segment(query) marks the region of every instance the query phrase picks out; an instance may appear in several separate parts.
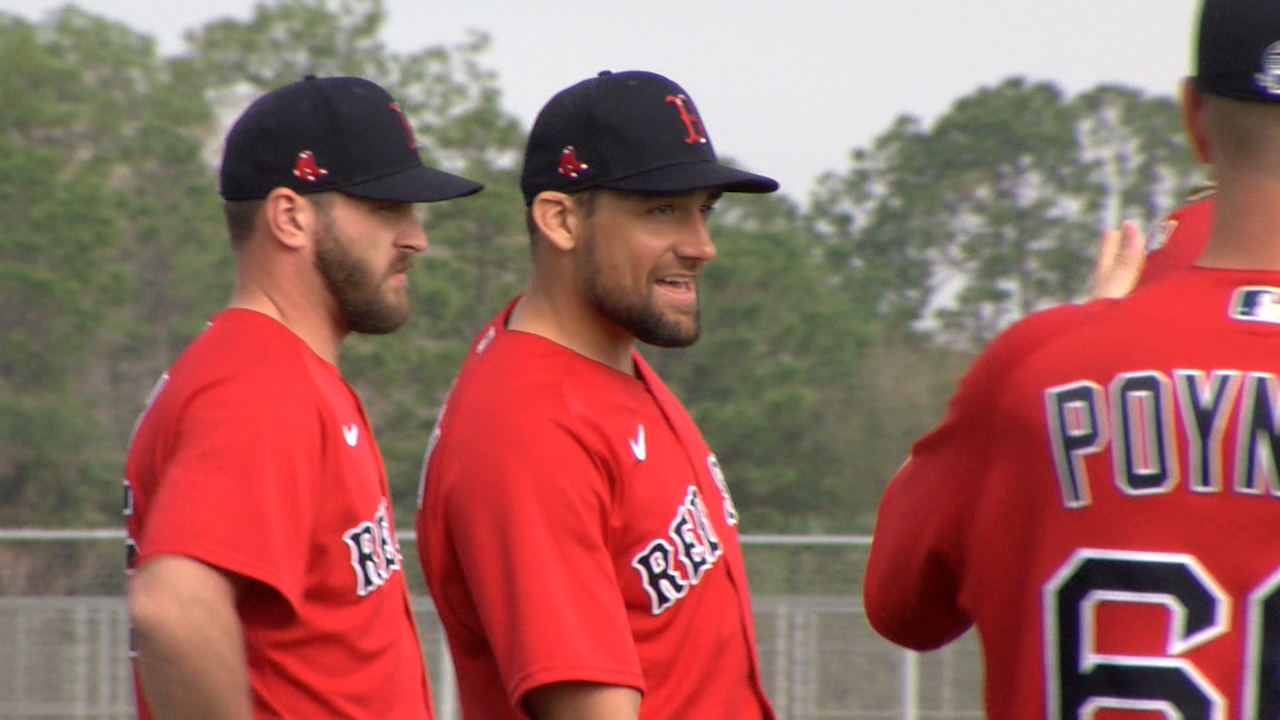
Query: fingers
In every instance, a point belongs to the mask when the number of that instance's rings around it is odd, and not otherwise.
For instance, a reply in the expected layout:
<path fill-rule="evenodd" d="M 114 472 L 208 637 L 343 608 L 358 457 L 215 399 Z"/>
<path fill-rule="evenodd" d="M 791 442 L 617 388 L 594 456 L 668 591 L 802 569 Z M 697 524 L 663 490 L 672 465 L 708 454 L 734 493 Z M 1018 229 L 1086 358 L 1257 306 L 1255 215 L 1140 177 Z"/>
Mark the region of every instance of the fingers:
<path fill-rule="evenodd" d="M 1132 221 L 1124 221 L 1119 230 L 1104 230 L 1099 242 L 1099 252 L 1095 265 L 1089 299 L 1112 298 L 1124 297 L 1135 287 L 1145 260 L 1145 238 L 1140 228 Z"/>
<path fill-rule="evenodd" d="M 1099 246 L 1092 278 L 1091 295 L 1096 296 L 1096 291 L 1100 280 L 1109 276 L 1117 255 L 1120 249 L 1121 241 L 1121 231 L 1116 229 L 1107 229 L 1100 235 Z"/>

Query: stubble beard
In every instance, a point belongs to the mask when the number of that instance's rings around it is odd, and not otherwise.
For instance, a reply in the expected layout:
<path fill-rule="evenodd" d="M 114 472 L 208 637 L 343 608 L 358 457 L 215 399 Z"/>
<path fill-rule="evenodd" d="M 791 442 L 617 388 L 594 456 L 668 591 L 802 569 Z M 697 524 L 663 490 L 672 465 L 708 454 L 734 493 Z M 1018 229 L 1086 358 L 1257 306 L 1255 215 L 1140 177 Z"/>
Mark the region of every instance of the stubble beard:
<path fill-rule="evenodd" d="M 388 334 L 403 326 L 410 314 L 410 305 L 406 291 L 404 301 L 398 303 L 384 293 L 382 284 L 385 278 L 380 279 L 368 262 L 354 254 L 342 240 L 331 218 L 325 218 L 323 231 L 317 241 L 315 259 L 315 265 L 336 300 L 343 320 L 350 331 L 363 334 Z M 407 269 L 408 257 L 400 257 L 392 271 Z"/>
<path fill-rule="evenodd" d="M 607 287 L 603 282 L 597 251 L 597 238 L 593 232 L 584 240 L 584 262 L 579 265 L 579 279 L 587 302 L 592 309 L 611 323 L 625 330 L 639 341 L 652 346 L 667 348 L 681 348 L 693 345 L 700 338 L 700 306 L 694 311 L 691 326 L 687 326 L 667 316 L 653 301 L 652 288 L 648 287 L 635 293 L 625 288 Z"/>

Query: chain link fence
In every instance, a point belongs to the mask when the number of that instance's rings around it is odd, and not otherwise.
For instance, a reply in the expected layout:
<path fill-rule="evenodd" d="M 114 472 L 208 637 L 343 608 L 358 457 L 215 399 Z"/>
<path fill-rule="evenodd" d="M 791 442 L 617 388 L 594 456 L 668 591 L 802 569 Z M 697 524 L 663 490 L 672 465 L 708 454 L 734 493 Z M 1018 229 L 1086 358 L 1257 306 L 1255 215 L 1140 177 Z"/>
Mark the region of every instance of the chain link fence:
<path fill-rule="evenodd" d="M 743 536 L 750 575 L 762 673 L 779 720 L 957 720 L 983 717 L 981 694 L 981 655 L 972 633 L 940 651 L 923 655 L 901 650 L 878 637 L 867 624 L 860 604 L 860 583 L 869 539 L 850 536 Z M 114 530 L 94 531 L 0 530 L 0 720 L 63 718 L 79 720 L 134 719 L 133 680 L 127 654 L 127 618 L 123 592 L 123 532 Z M 459 716 L 456 691 L 445 639 L 421 580 L 411 534 L 402 534 L 403 551 L 439 720 L 456 720 Z"/>

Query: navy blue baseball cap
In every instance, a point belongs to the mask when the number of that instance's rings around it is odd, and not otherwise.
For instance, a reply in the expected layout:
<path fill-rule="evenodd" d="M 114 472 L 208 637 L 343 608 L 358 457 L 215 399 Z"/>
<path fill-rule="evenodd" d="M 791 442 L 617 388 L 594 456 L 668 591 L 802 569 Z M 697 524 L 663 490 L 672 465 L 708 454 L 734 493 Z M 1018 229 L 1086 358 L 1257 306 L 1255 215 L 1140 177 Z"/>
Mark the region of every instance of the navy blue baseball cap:
<path fill-rule="evenodd" d="M 542 191 L 574 192 L 594 188 L 644 193 L 678 193 L 711 188 L 728 192 L 769 193 L 779 188 L 773 179 L 720 164 L 697 108 L 682 87 L 660 75 L 644 71 L 603 72 L 557 93 L 540 111 L 529 136 L 520 183 L 527 205 Z"/>
<path fill-rule="evenodd" d="M 423 164 L 412 128 L 393 96 L 377 84 L 359 77 L 310 77 L 272 91 L 255 100 L 237 120 L 227 135 L 220 173 L 220 193 L 226 201 L 262 199 L 279 186 L 304 194 L 335 191 L 356 197 L 385 202 L 426 203 L 473 195 L 484 187 L 480 184 Z"/>
<path fill-rule="evenodd" d="M 1274 103 L 1280 102 L 1280 3 L 1275 0 L 1205 0 L 1202 7 L 1199 31 L 1196 82 L 1197 89 L 1205 93 L 1243 101 Z"/>

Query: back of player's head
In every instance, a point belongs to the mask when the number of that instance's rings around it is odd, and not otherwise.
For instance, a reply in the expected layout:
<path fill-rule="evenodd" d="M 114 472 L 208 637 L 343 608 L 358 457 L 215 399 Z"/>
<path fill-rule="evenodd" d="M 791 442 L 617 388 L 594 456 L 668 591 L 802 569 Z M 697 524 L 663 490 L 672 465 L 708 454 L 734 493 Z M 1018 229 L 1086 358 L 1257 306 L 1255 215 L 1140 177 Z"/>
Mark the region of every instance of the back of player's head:
<path fill-rule="evenodd" d="M 1215 165 L 1248 168 L 1272 175 L 1280 173 L 1280 3 L 1276 0 L 1204 0 L 1200 19 L 1195 87 L 1203 94 L 1204 128 Z"/>

